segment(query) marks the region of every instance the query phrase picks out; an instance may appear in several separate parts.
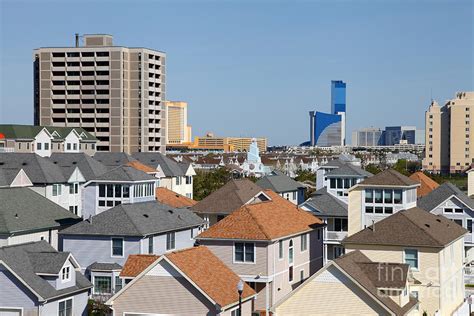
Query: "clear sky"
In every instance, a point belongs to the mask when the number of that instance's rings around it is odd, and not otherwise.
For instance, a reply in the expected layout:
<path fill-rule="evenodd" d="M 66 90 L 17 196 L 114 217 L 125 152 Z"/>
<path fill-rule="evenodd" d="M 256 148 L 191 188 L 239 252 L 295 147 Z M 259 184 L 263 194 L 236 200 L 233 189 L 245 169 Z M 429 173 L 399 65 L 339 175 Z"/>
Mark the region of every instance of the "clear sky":
<path fill-rule="evenodd" d="M 330 81 L 337 79 L 347 82 L 348 141 L 353 129 L 372 126 L 415 125 L 424 129 L 424 112 L 432 97 L 441 103 L 454 96 L 456 91 L 473 90 L 474 76 L 474 1 L 391 1 L 262 1 L 44 1 L 0 0 L 0 123 L 33 123 L 32 49 L 43 46 L 69 46 L 74 44 L 74 33 L 106 33 L 114 35 L 114 43 L 123 46 L 142 46 L 167 52 L 167 100 L 186 100 L 189 104 L 189 118 L 194 134 L 198 136 L 210 131 L 222 136 L 267 136 L 271 145 L 300 143 L 309 139 L 309 110 L 330 111 Z"/>

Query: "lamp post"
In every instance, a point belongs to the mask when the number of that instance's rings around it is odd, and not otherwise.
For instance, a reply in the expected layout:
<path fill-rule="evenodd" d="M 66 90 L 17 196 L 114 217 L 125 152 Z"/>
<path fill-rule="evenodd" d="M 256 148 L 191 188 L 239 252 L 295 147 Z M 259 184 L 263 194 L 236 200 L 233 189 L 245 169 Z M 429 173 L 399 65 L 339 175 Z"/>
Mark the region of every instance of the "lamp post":
<path fill-rule="evenodd" d="M 244 284 L 242 280 L 239 280 L 239 281 L 237 285 L 237 289 L 239 296 L 239 316 L 242 316 L 242 295 Z"/>

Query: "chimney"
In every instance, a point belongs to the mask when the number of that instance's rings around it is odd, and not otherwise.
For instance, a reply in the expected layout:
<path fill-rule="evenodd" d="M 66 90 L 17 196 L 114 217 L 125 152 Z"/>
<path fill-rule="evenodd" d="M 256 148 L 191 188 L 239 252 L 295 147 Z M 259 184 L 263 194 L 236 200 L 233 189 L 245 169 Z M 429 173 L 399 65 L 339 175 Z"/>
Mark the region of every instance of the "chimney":
<path fill-rule="evenodd" d="M 79 47 L 79 34 L 77 33 L 75 33 L 75 47 Z"/>

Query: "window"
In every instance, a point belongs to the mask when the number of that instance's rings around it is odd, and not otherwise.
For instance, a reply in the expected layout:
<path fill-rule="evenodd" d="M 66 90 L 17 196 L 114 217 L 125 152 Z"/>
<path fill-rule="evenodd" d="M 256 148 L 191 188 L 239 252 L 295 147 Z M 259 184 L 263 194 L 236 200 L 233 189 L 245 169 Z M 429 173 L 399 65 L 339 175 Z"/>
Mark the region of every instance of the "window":
<path fill-rule="evenodd" d="M 334 178 L 330 178 L 330 187 L 331 189 L 335 189 L 336 187 L 336 179 Z"/>
<path fill-rule="evenodd" d="M 293 266 L 290 266 L 289 269 L 289 282 L 292 282 L 293 280 Z"/>
<path fill-rule="evenodd" d="M 374 210 L 372 206 L 366 206 L 365 211 L 367 213 L 373 213 Z"/>
<path fill-rule="evenodd" d="M 191 239 L 195 238 L 194 237 L 194 230 L 192 227 L 190 230 Z"/>
<path fill-rule="evenodd" d="M 446 213 L 452 213 L 453 211 L 453 209 L 451 208 L 445 208 L 444 211 Z"/>
<path fill-rule="evenodd" d="M 111 285 L 111 277 L 105 276 L 94 276 L 94 294 L 111 294 L 112 290 Z"/>
<path fill-rule="evenodd" d="M 115 279 L 115 288 L 114 292 L 116 293 L 120 291 L 122 288 L 123 287 L 122 280 L 119 276 L 116 276 Z"/>
<path fill-rule="evenodd" d="M 383 212 L 383 207 L 375 207 L 375 213 L 382 214 Z"/>
<path fill-rule="evenodd" d="M 53 184 L 52 189 L 52 194 L 53 196 L 57 196 L 62 194 L 61 191 L 61 185 L 59 184 Z"/>
<path fill-rule="evenodd" d="M 78 194 L 79 185 L 78 183 L 74 183 L 69 185 L 69 193 L 72 194 Z"/>
<path fill-rule="evenodd" d="M 334 230 L 337 231 L 341 232 L 342 231 L 347 231 L 348 229 L 348 219 L 346 218 L 335 218 L 334 221 Z"/>
<path fill-rule="evenodd" d="M 401 204 L 402 202 L 402 191 L 400 190 L 394 190 L 393 194 L 394 198 L 394 203 L 397 204 Z"/>
<path fill-rule="evenodd" d="M 186 176 L 186 184 L 192 184 L 192 177 L 190 176 Z"/>
<path fill-rule="evenodd" d="M 65 267 L 63 267 L 61 273 L 61 280 L 62 282 L 66 282 L 71 280 L 71 267 L 69 266 Z"/>
<path fill-rule="evenodd" d="M 300 281 L 303 282 L 304 280 L 304 270 L 300 270 Z"/>
<path fill-rule="evenodd" d="M 384 190 L 384 203 L 391 204 L 393 203 L 392 196 L 392 190 Z"/>
<path fill-rule="evenodd" d="M 339 178 L 337 178 L 337 187 L 338 189 L 342 189 L 343 187 L 343 179 Z"/>
<path fill-rule="evenodd" d="M 45 150 L 49 150 L 49 143 L 45 143 L 44 146 L 44 148 Z"/>
<path fill-rule="evenodd" d="M 471 233 L 473 232 L 472 227 L 472 221 L 474 220 L 470 219 L 466 219 L 466 224 L 467 230 Z"/>
<path fill-rule="evenodd" d="M 153 236 L 150 236 L 148 239 L 149 242 L 148 247 L 148 252 L 149 254 L 153 254 L 154 250 L 154 241 Z"/>
<path fill-rule="evenodd" d="M 255 261 L 255 244 L 253 243 L 235 243 L 234 246 L 234 261 L 237 262 L 241 262 L 254 263 Z"/>
<path fill-rule="evenodd" d="M 393 212 L 393 207 L 385 207 L 385 214 L 392 214 Z"/>
<path fill-rule="evenodd" d="M 58 316 L 73 316 L 72 306 L 73 302 L 73 299 L 71 298 L 63 301 L 60 301 L 58 305 Z"/>
<path fill-rule="evenodd" d="M 308 235 L 307 233 L 302 235 L 301 236 L 301 252 L 306 251 L 308 248 Z"/>
<path fill-rule="evenodd" d="M 319 229 L 317 229 L 317 239 L 320 240 L 321 240 L 321 230 Z"/>
<path fill-rule="evenodd" d="M 409 265 L 411 269 L 418 269 L 418 251 L 415 249 L 405 249 L 404 253 L 405 259 L 405 263 Z"/>
<path fill-rule="evenodd" d="M 289 244 L 288 255 L 288 260 L 289 264 L 293 264 L 294 258 L 293 244 L 293 240 L 290 240 Z"/>
<path fill-rule="evenodd" d="M 71 150 L 71 143 L 67 143 L 67 150 Z"/>
<path fill-rule="evenodd" d="M 463 209 L 459 208 L 456 208 L 454 209 L 455 213 L 463 213 Z"/>
<path fill-rule="evenodd" d="M 181 185 L 182 183 L 182 179 L 179 175 L 177 178 L 176 176 L 176 185 Z"/>
<path fill-rule="evenodd" d="M 240 309 L 238 308 L 231 311 L 231 316 L 241 316 L 240 313 Z"/>
<path fill-rule="evenodd" d="M 37 150 L 42 150 L 42 143 L 37 143 Z"/>
<path fill-rule="evenodd" d="M 349 189 L 351 186 L 351 180 L 350 178 L 346 178 L 345 180 L 344 178 L 344 189 Z"/>
<path fill-rule="evenodd" d="M 375 203 L 382 203 L 383 199 L 382 201 L 382 190 L 374 190 Z"/>
<path fill-rule="evenodd" d="M 175 249 L 175 232 L 169 232 L 171 233 L 167 233 L 166 240 L 166 250 L 170 250 Z"/>
<path fill-rule="evenodd" d="M 453 219 L 454 222 L 462 227 L 463 227 L 463 220 L 461 219 Z"/>
<path fill-rule="evenodd" d="M 123 198 L 129 198 L 130 194 L 130 189 L 129 185 L 123 185 L 122 187 L 123 193 L 122 193 Z"/>
<path fill-rule="evenodd" d="M 295 191 L 291 194 L 293 195 L 292 199 L 295 200 L 296 200 L 297 196 L 297 192 Z"/>
<path fill-rule="evenodd" d="M 341 256 L 345 253 L 345 249 L 343 247 L 339 247 L 335 246 L 333 251 L 334 259 L 335 259 Z"/>
<path fill-rule="evenodd" d="M 282 253 L 284 252 L 283 247 L 283 242 L 281 239 L 279 242 L 279 259 L 283 259 L 284 254 Z"/>
<path fill-rule="evenodd" d="M 123 238 L 112 238 L 112 256 L 119 257 L 123 257 L 123 245 L 124 241 Z"/>

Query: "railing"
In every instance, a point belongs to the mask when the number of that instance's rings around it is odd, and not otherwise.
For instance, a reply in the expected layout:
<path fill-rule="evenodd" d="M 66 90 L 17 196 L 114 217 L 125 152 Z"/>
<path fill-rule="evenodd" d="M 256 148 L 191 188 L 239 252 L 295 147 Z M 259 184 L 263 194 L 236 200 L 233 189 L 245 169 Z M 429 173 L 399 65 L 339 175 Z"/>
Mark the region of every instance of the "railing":
<path fill-rule="evenodd" d="M 325 240 L 341 241 L 343 239 L 347 236 L 347 232 L 343 231 L 326 231 L 325 238 Z"/>
<path fill-rule="evenodd" d="M 3 153 L 9 153 L 14 152 L 14 148 L 6 147 L 0 147 L 0 152 Z"/>

